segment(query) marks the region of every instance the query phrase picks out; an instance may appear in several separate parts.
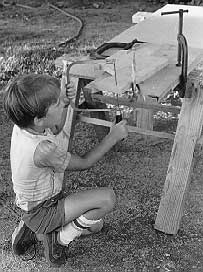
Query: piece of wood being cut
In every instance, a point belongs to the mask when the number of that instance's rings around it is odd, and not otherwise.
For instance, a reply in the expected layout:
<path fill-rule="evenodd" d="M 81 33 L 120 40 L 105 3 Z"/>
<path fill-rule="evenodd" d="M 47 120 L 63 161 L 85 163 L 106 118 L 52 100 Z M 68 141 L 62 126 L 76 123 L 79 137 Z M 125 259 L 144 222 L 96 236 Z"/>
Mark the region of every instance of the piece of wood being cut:
<path fill-rule="evenodd" d="M 117 60 L 115 64 L 116 70 L 116 74 L 114 74 L 105 78 L 98 78 L 92 83 L 92 87 L 101 91 L 107 91 L 117 93 L 122 93 L 129 89 L 131 85 L 132 79 L 132 65 L 133 51 L 128 51 L 120 50 L 118 54 L 115 56 Z M 159 71 L 168 64 L 168 58 L 161 56 L 155 56 L 148 53 L 141 56 L 136 57 L 136 82 L 139 83 L 145 80 L 150 77 L 154 74 Z"/>

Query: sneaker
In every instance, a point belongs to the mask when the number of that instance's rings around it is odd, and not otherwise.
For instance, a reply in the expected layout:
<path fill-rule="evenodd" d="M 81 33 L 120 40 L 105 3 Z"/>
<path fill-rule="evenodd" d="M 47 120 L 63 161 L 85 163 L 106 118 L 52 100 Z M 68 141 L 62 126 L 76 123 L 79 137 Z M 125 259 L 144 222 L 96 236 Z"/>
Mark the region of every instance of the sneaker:
<path fill-rule="evenodd" d="M 58 232 L 53 231 L 53 232 L 47 234 L 43 234 L 37 235 L 38 240 L 39 240 L 43 243 L 44 249 L 44 253 L 45 257 L 49 264 L 53 267 L 59 267 L 64 264 L 65 264 L 66 261 L 65 246 L 60 245 L 57 240 L 57 236 Z"/>
<path fill-rule="evenodd" d="M 35 233 L 27 227 L 23 220 L 21 220 L 18 226 L 19 227 L 16 227 L 12 235 L 12 247 L 14 254 L 19 255 L 17 256 L 24 254 L 34 243 L 35 245 L 37 241 L 36 238 Z"/>
<path fill-rule="evenodd" d="M 88 229 L 85 229 L 83 230 L 81 235 L 88 235 L 100 232 L 102 230 L 104 223 L 103 219 L 100 220 L 100 221 L 93 225 Z"/>

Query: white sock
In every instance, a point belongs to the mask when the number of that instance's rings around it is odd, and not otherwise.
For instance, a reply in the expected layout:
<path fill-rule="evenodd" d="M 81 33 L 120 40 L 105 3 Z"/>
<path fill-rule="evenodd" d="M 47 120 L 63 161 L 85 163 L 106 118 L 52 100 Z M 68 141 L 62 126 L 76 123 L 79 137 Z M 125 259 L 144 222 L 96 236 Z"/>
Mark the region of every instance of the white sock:
<path fill-rule="evenodd" d="M 59 242 L 60 243 L 63 245 L 69 246 L 68 245 L 69 243 L 75 239 L 75 238 L 80 236 L 85 229 L 88 229 L 93 225 L 98 222 L 100 222 L 101 218 L 100 220 L 94 220 L 86 219 L 84 215 L 81 215 L 80 217 L 74 220 L 63 227 L 58 236 Z"/>

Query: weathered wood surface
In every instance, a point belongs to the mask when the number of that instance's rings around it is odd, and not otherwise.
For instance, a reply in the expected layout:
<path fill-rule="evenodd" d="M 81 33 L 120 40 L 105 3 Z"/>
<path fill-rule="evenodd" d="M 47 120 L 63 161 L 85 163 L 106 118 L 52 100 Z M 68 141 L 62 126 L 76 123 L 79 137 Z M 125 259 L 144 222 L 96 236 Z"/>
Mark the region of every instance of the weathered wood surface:
<path fill-rule="evenodd" d="M 144 45 L 137 50 L 137 55 L 136 59 L 142 62 L 143 58 L 148 59 L 149 66 L 151 61 L 155 61 L 160 58 L 167 58 L 167 65 L 162 66 L 162 69 L 154 68 L 154 73 L 150 75 L 153 70 L 147 70 L 146 61 L 145 65 L 141 66 L 141 70 L 137 69 L 138 70 L 136 75 L 137 81 L 140 85 L 141 91 L 145 95 L 153 96 L 159 98 L 160 102 L 164 98 L 165 98 L 171 89 L 175 88 L 179 81 L 179 77 L 181 73 L 181 67 L 176 67 L 177 59 L 177 47 L 173 45 L 169 45 L 143 44 Z M 126 71 L 126 77 L 118 73 L 119 82 L 123 81 L 123 88 L 115 88 L 115 78 L 111 76 L 98 78 L 86 86 L 86 88 L 92 89 L 92 92 L 100 90 L 118 93 L 123 93 L 129 89 L 131 82 L 131 66 L 128 66 L 128 71 Z M 200 62 L 203 57 L 203 50 L 189 48 L 188 57 L 188 73 L 194 69 L 196 65 Z M 129 52 L 123 53 L 123 50 L 110 57 L 114 58 L 115 55 L 118 59 L 119 54 L 125 54 L 122 56 L 130 56 Z M 121 72 L 122 72 L 127 68 L 122 68 Z M 122 66 L 120 60 L 118 64 Z M 142 74 L 144 81 L 141 80 Z M 146 70 L 146 74 L 142 70 Z M 141 77 L 139 77 L 139 72 Z"/>
<path fill-rule="evenodd" d="M 169 60 L 169 64 L 157 73 L 155 74 L 150 78 L 143 82 L 141 82 L 140 87 L 145 95 L 155 96 L 161 101 L 166 97 L 168 93 L 176 87 L 179 82 L 179 76 L 181 73 L 181 68 L 173 64 L 177 62 L 175 61 L 176 56 L 175 56 Z M 202 59 L 203 61 L 203 50 L 189 48 L 188 69 L 188 75 L 198 64 Z M 167 45 L 163 45 L 163 47 L 167 47 Z M 172 62 L 173 59 L 173 63 Z"/>
<path fill-rule="evenodd" d="M 70 70 L 70 76 L 79 78 L 88 79 L 94 80 L 95 79 L 98 77 L 102 76 L 104 72 L 103 67 L 104 64 L 106 63 L 105 60 L 97 60 L 85 59 L 80 61 L 84 61 L 84 63 L 78 64 L 73 65 Z M 55 60 L 55 66 L 60 68 L 63 67 L 63 61 L 72 61 L 74 62 L 76 60 L 69 58 L 71 57 L 66 54 L 60 57 Z"/>
<path fill-rule="evenodd" d="M 152 136 L 162 138 L 170 139 L 174 139 L 174 135 L 172 134 L 167 133 L 163 132 L 153 131 L 136 127 L 135 126 L 131 126 L 127 125 L 127 130 L 128 128 L 129 133 L 136 133 L 144 135 Z M 92 118 L 80 115 L 77 120 L 87 123 L 101 126 L 112 127 L 113 123 L 109 121 L 104 120 L 95 118 Z"/>
<path fill-rule="evenodd" d="M 179 76 L 181 73 L 181 67 L 176 67 L 177 51 L 177 47 L 173 45 L 142 44 L 136 51 L 136 57 L 137 71 L 136 75 L 137 83 L 139 83 L 143 94 L 151 96 L 158 97 L 160 101 L 167 95 L 169 91 L 177 85 L 179 81 Z M 107 91 L 117 93 L 122 93 L 129 89 L 132 80 L 131 77 L 131 73 L 132 51 L 127 51 L 121 50 L 111 56 L 110 58 L 116 59 L 116 63 L 118 86 L 115 83 L 115 76 L 105 72 L 111 70 L 113 73 L 113 67 L 104 60 L 88 60 L 83 64 L 77 64 L 73 66 L 70 71 L 70 75 L 75 77 L 94 80 L 94 81 L 85 86 L 93 91 Z M 189 48 L 188 69 L 188 73 L 193 70 L 198 63 L 203 59 L 203 50 Z M 59 68 L 62 64 L 63 59 L 68 60 L 68 56 L 64 56 L 57 59 L 55 63 Z"/>
<path fill-rule="evenodd" d="M 116 80 L 115 75 L 109 76 L 103 79 L 98 78 L 91 84 L 94 88 L 100 91 L 114 92 L 120 94 L 130 89 L 132 80 L 132 57 L 133 51 L 127 51 L 123 50 L 110 57 L 116 59 Z M 145 55 L 143 52 L 142 56 L 136 56 L 136 82 L 139 83 L 149 78 L 168 64 L 168 58 L 161 56 Z"/>
<path fill-rule="evenodd" d="M 180 112 L 180 107 L 171 105 L 163 105 L 159 103 L 153 104 L 148 101 L 150 100 L 144 101 L 132 100 L 132 101 L 129 99 L 121 97 L 117 98 L 109 96 L 96 94 L 92 94 L 92 96 L 93 100 L 97 100 L 103 102 L 107 104 L 118 105 L 116 104 L 127 106 L 131 108 L 137 108 L 152 109 L 155 111 L 171 112 L 176 113 L 176 114 Z M 86 89 L 86 86 L 85 87 Z"/>
<path fill-rule="evenodd" d="M 115 62 L 118 86 L 115 85 L 115 77 L 110 75 L 114 73 L 114 69 L 113 64 L 109 64 L 104 60 L 84 60 L 84 64 L 76 64 L 71 67 L 70 71 L 70 75 L 80 78 L 89 79 L 94 79 L 98 78 L 98 85 L 100 81 L 104 79 L 104 82 L 102 81 L 102 86 L 98 87 L 99 90 L 110 89 L 110 91 L 117 92 L 119 91 L 121 93 L 127 89 L 128 89 L 131 83 L 131 73 L 132 69 L 131 66 L 133 55 L 132 57 L 133 51 L 120 50 L 107 59 L 115 59 L 116 63 Z M 157 47 L 143 44 L 142 46 L 138 48 L 135 52 L 136 62 L 136 71 L 137 69 L 136 78 L 138 83 L 148 78 L 156 72 L 168 64 L 168 59 L 164 56 L 153 56 L 153 52 L 158 49 Z M 57 67 L 61 67 L 64 60 L 68 61 L 69 60 L 67 55 L 65 55 L 56 59 L 55 64 Z"/>
<path fill-rule="evenodd" d="M 199 84 L 194 84 L 197 86 L 193 88 L 192 98 L 184 98 L 183 101 L 180 115 L 171 155 L 166 178 L 164 188 L 162 194 L 159 208 L 155 223 L 155 227 L 156 229 L 169 234 L 176 234 L 179 228 L 184 206 L 184 201 L 187 194 L 187 190 L 189 183 L 189 177 L 195 145 L 199 137 L 200 137 L 203 123 L 203 87 L 200 87 Z"/>
<path fill-rule="evenodd" d="M 141 41 L 149 43 L 160 44 L 168 44 L 177 45 L 177 38 L 179 19 L 177 14 L 161 16 L 161 12 L 170 11 L 176 11 L 182 8 L 190 11 L 184 14 L 183 33 L 187 39 L 189 47 L 203 49 L 203 27 L 202 29 L 203 21 L 203 7 L 201 6 L 176 5 L 172 4 L 168 4 L 163 7 L 155 12 L 150 17 L 143 21 L 138 24 L 134 25 L 125 31 L 116 36 L 108 42 L 130 42 L 136 38 Z"/>
<path fill-rule="evenodd" d="M 151 107 L 151 109 L 149 109 L 140 108 L 135 111 L 134 112 L 134 120 L 136 124 L 137 127 L 140 128 L 148 130 L 153 130 L 154 121 L 153 114 L 154 116 L 154 111 Z M 143 99 L 143 98 L 141 95 L 139 98 L 138 96 L 138 101 L 140 101 L 144 103 L 145 101 L 151 104 L 151 105 L 155 104 L 156 106 L 157 102 L 156 98 L 152 98 L 148 96 Z"/>
<path fill-rule="evenodd" d="M 139 51 L 139 46 L 136 54 L 139 54 L 138 63 L 144 61 L 142 58 L 154 56 L 151 52 L 146 52 L 152 50 L 152 46 L 157 47 L 157 58 L 167 57 L 169 64 L 158 72 L 153 75 L 149 73 L 147 77 L 140 83 L 142 90 L 145 95 L 155 96 L 159 98 L 159 100 L 163 99 L 171 89 L 175 87 L 179 81 L 179 76 L 181 72 L 181 68 L 175 66 L 177 55 L 178 14 L 163 16 L 161 16 L 161 12 L 166 11 L 173 11 L 181 8 L 190 10 L 189 12 L 184 14 L 184 21 L 183 32 L 188 42 L 189 48 L 189 57 L 188 74 L 200 60 L 203 50 L 203 30 L 202 26 L 203 22 L 203 7 L 197 7 L 193 6 L 168 4 L 155 12 L 148 18 L 138 24 L 134 25 L 109 41 L 109 42 L 130 42 L 136 38 L 141 41 L 147 42 L 147 48 L 142 43 L 141 47 L 141 51 Z M 105 71 L 105 60 L 90 60 L 86 59 L 86 64 L 73 66 L 70 71 L 71 75 L 82 78 L 93 79 L 99 78 L 98 89 L 104 90 L 102 89 L 119 92 L 119 88 L 113 88 L 116 86 L 106 88 L 105 80 L 109 81 L 109 75 L 103 71 Z M 60 66 L 63 58 L 67 59 L 70 56 L 64 55 L 55 61 L 56 66 Z M 128 67 L 126 88 L 129 88 L 130 74 L 130 66 Z M 112 58 L 120 57 L 122 64 L 122 52 L 120 51 L 112 55 Z M 151 65 L 147 62 L 144 66 L 147 71 Z M 137 81 L 140 82 L 139 75 L 140 72 L 138 68 Z M 118 77 L 123 76 L 124 70 L 121 70 Z M 129 56 L 124 54 L 124 58 Z M 104 78 L 103 82 L 99 81 Z M 138 53 L 142 51 L 142 55 Z M 104 84 L 103 87 L 99 85 Z M 91 84 L 90 88 L 94 86 Z"/>

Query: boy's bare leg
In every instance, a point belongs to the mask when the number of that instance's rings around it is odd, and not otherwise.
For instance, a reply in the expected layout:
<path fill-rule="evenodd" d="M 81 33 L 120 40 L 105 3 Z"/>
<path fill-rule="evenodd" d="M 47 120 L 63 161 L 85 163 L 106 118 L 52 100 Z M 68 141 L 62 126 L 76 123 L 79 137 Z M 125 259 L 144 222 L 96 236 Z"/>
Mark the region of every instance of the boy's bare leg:
<path fill-rule="evenodd" d="M 79 192 L 71 195 L 66 198 L 64 203 L 65 207 L 65 224 L 60 232 L 59 231 L 58 240 L 62 245 L 67 245 L 74 239 L 82 234 L 89 234 L 93 232 L 97 232 L 100 231 L 103 225 L 103 221 L 102 219 L 107 213 L 111 212 L 114 207 L 116 200 L 115 194 L 113 190 L 108 188 L 101 188 L 97 189 L 92 190 Z"/>
<path fill-rule="evenodd" d="M 113 210 L 116 200 L 115 194 L 113 190 L 109 188 L 97 188 L 99 189 L 94 189 L 75 193 L 69 196 L 65 199 L 65 222 L 66 224 L 72 221 L 82 215 L 85 215 L 85 218 L 88 219 L 92 220 L 96 220 L 100 219 Z"/>

